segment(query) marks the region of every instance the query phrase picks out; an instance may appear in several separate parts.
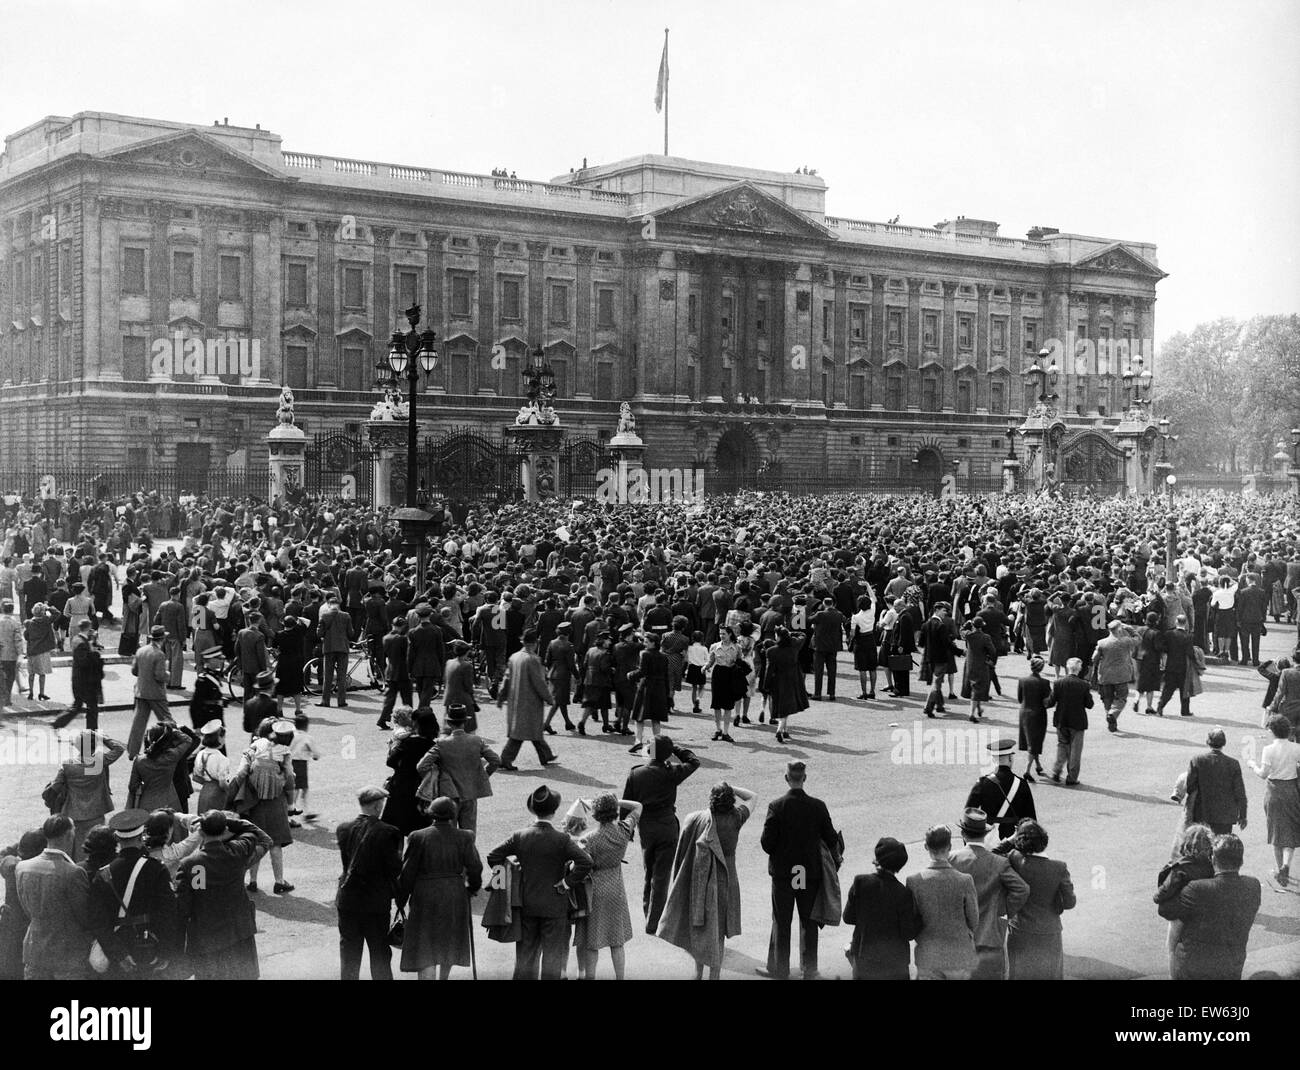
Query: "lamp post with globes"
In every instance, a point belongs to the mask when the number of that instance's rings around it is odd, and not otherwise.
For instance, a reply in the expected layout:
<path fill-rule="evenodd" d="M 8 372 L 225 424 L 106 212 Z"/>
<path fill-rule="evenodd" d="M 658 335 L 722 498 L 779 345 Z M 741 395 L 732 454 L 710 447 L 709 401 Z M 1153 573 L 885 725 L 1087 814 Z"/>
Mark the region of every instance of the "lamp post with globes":
<path fill-rule="evenodd" d="M 1289 479 L 1291 493 L 1300 499 L 1300 426 L 1290 428 L 1290 436 L 1292 444 L 1292 451 L 1291 464 L 1287 474 Z"/>
<path fill-rule="evenodd" d="M 404 547 L 416 557 L 417 579 L 417 597 L 425 590 L 426 533 L 433 527 L 440 526 L 443 512 L 440 505 L 431 513 L 420 507 L 417 499 L 418 477 L 418 433 L 417 402 L 420 377 L 432 375 L 439 358 L 434 331 L 427 329 L 420 331 L 421 307 L 414 304 L 403 312 L 410 328 L 405 332 L 396 329 L 391 336 L 386 359 L 377 366 L 380 387 L 399 394 L 403 378 L 407 385 L 407 450 L 405 506 L 395 512 L 394 517 L 400 525 Z"/>

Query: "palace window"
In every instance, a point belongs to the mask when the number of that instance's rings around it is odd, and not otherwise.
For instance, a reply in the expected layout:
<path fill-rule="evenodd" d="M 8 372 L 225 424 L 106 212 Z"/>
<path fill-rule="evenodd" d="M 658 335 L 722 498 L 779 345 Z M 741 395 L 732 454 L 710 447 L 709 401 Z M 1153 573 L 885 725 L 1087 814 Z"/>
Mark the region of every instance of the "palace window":
<path fill-rule="evenodd" d="M 856 409 L 864 409 L 868 408 L 867 393 L 867 378 L 865 374 L 855 374 L 850 377 L 850 407 Z M 860 436 L 854 436 L 858 441 L 851 443 L 856 445 L 860 444 Z"/>
<path fill-rule="evenodd" d="M 127 247 L 122 249 L 122 294 L 144 294 L 144 249 Z M 13 288 L 14 294 L 22 294 L 22 263 L 16 259 L 13 266 L 14 283 Z"/>
<path fill-rule="evenodd" d="M 219 262 L 219 300 L 223 301 L 236 302 L 242 300 L 242 262 L 240 257 L 231 255 L 221 255 Z"/>
<path fill-rule="evenodd" d="M 142 336 L 123 336 L 123 362 L 122 375 L 124 380 L 131 381 L 143 381 L 147 379 L 147 339 Z"/>
<path fill-rule="evenodd" d="M 936 346 L 938 334 L 938 314 L 933 312 L 924 312 L 922 319 L 922 329 L 923 345 L 928 348 Z"/>
<path fill-rule="evenodd" d="M 767 301 L 764 299 L 757 299 L 755 305 L 755 325 L 756 333 L 760 335 L 766 333 L 767 310 Z"/>
<path fill-rule="evenodd" d="M 889 344 L 902 344 L 902 310 L 897 308 L 890 308 L 887 312 L 887 340 Z"/>
<path fill-rule="evenodd" d="M 373 369 L 367 367 L 364 348 L 350 346 L 342 349 L 339 384 L 344 390 L 363 391 L 369 389 L 369 380 Z"/>
<path fill-rule="evenodd" d="M 692 332 L 696 332 L 698 328 L 697 324 L 698 320 L 698 295 L 694 293 L 688 294 L 687 315 L 688 324 L 687 322 L 688 331 Z"/>
<path fill-rule="evenodd" d="M 823 341 L 830 341 L 832 337 L 832 329 L 834 309 L 834 305 L 833 301 L 824 301 L 822 308 L 822 337 Z"/>
<path fill-rule="evenodd" d="M 501 283 L 501 318 L 507 320 L 521 320 L 521 304 L 522 288 L 520 279 L 503 279 Z"/>
<path fill-rule="evenodd" d="M 419 287 L 419 272 L 412 270 L 399 270 L 397 282 L 399 309 L 403 310 L 421 302 L 418 295 Z"/>
<path fill-rule="evenodd" d="M 1005 317 L 993 317 L 991 321 L 991 349 L 997 352 L 1005 351 L 1007 343 L 1007 321 Z"/>
<path fill-rule="evenodd" d="M 1005 415 L 1007 412 L 1006 383 L 998 379 L 990 381 L 990 412 L 995 415 Z"/>
<path fill-rule="evenodd" d="M 451 275 L 451 315 L 460 318 L 468 318 L 471 314 L 471 303 L 470 276 L 462 274 Z"/>
<path fill-rule="evenodd" d="M 885 408 L 892 410 L 902 410 L 904 407 L 903 378 L 901 374 L 893 373 L 887 377 Z"/>
<path fill-rule="evenodd" d="M 596 367 L 595 398 L 599 400 L 614 400 L 614 367 L 611 361 L 599 361 Z"/>
<path fill-rule="evenodd" d="M 728 332 L 731 327 L 733 318 L 734 300 L 731 296 L 723 296 L 721 303 L 721 320 L 720 324 L 723 332 Z"/>
<path fill-rule="evenodd" d="M 550 308 L 550 324 L 555 325 L 565 325 L 569 323 L 569 288 L 567 284 L 556 283 L 551 285 L 550 292 L 551 297 Z"/>
<path fill-rule="evenodd" d="M 303 345 L 287 345 L 285 349 L 284 384 L 293 389 L 307 389 L 308 347 Z"/>
<path fill-rule="evenodd" d="M 599 288 L 597 292 L 597 306 L 596 327 L 601 328 L 611 328 L 615 327 L 614 314 L 614 305 L 615 291 L 610 288 Z"/>
<path fill-rule="evenodd" d="M 308 269 L 306 263 L 290 263 L 286 265 L 285 284 L 285 304 L 291 307 L 307 307 Z"/>
<path fill-rule="evenodd" d="M 173 297 L 194 297 L 194 254 L 190 252 L 178 252 L 173 252 L 172 263 L 172 286 L 171 291 Z"/>
<path fill-rule="evenodd" d="M 922 410 L 928 412 L 939 412 L 939 384 L 936 376 L 928 375 L 922 381 Z"/>
<path fill-rule="evenodd" d="M 342 273 L 343 291 L 342 304 L 345 309 L 363 309 L 365 305 L 365 283 L 364 269 L 360 267 L 344 267 Z"/>
<path fill-rule="evenodd" d="M 971 350 L 973 342 L 973 317 L 969 315 L 958 315 L 957 320 L 957 335 L 959 348 L 965 350 Z"/>
<path fill-rule="evenodd" d="M 1025 319 L 1022 324 L 1023 336 L 1023 350 L 1028 353 L 1037 353 L 1038 347 L 1038 320 Z"/>
<path fill-rule="evenodd" d="M 861 305 L 853 305 L 850 309 L 850 337 L 854 340 L 860 341 L 866 339 L 867 325 L 866 307 Z"/>
<path fill-rule="evenodd" d="M 957 381 L 956 411 L 960 413 L 971 413 L 973 409 L 973 390 L 971 380 L 964 378 Z"/>

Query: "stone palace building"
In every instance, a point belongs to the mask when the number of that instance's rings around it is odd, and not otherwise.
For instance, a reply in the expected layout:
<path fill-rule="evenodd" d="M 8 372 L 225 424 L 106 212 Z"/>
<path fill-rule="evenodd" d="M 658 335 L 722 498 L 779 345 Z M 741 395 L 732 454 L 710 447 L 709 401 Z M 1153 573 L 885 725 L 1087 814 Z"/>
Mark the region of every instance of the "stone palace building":
<path fill-rule="evenodd" d="M 406 307 L 420 303 L 442 351 L 419 406 L 425 435 L 456 426 L 497 438 L 519 408 L 523 371 L 539 346 L 556 375 L 558 413 L 568 430 L 604 442 L 616 427 L 620 402 L 630 401 L 650 466 L 702 469 L 739 484 L 763 473 L 850 485 L 952 471 L 975 487 L 997 483 L 1010 423 L 1021 424 L 1048 389 L 1028 371 L 1044 346 L 1057 355 L 1051 406 L 1071 439 L 1113 427 L 1129 403 L 1126 353 L 1151 357 L 1155 285 L 1162 277 L 1154 245 L 1035 228 L 1025 238 L 1000 236 L 997 223 L 962 216 L 928 227 L 861 221 L 827 215 L 822 177 L 650 155 L 579 169 L 546 182 L 283 151 L 279 134 L 220 123 L 208 126 L 88 112 L 44 119 L 7 137 L 0 161 L 0 471 L 49 464 L 100 466 L 262 467 L 279 388 L 290 386 L 307 435 L 359 434 L 376 399 L 374 369 Z M 1074 355 L 1087 339 L 1099 355 L 1090 363 Z"/>

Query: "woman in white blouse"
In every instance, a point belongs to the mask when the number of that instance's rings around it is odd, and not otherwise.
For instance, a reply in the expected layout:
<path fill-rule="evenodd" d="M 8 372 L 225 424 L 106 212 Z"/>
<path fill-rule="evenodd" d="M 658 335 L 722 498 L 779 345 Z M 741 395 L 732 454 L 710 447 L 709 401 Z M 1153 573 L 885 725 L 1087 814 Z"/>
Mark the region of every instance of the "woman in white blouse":
<path fill-rule="evenodd" d="M 1251 769 L 1266 781 L 1265 810 L 1268 843 L 1273 847 L 1277 868 L 1272 876 L 1284 887 L 1288 884 L 1290 865 L 1295 848 L 1300 844 L 1300 744 L 1290 740 L 1291 724 L 1284 716 L 1275 715 L 1270 717 L 1267 726 L 1276 738 L 1261 751 L 1259 763 L 1249 762 Z"/>
<path fill-rule="evenodd" d="M 1229 576 L 1220 578 L 1219 585 L 1211 594 L 1210 605 L 1214 611 L 1214 637 L 1218 656 L 1225 659 L 1229 657 L 1232 642 L 1236 635 L 1235 599 L 1237 589 Z"/>

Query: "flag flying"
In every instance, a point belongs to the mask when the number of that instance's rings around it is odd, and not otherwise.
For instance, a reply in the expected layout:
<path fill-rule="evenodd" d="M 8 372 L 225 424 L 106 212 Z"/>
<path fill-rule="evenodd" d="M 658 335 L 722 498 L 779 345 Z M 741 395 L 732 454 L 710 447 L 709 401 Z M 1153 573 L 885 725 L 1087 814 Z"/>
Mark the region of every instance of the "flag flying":
<path fill-rule="evenodd" d="M 669 75 L 667 30 L 665 33 L 665 40 L 658 75 L 655 99 L 656 112 L 662 112 L 667 92 Z"/>

